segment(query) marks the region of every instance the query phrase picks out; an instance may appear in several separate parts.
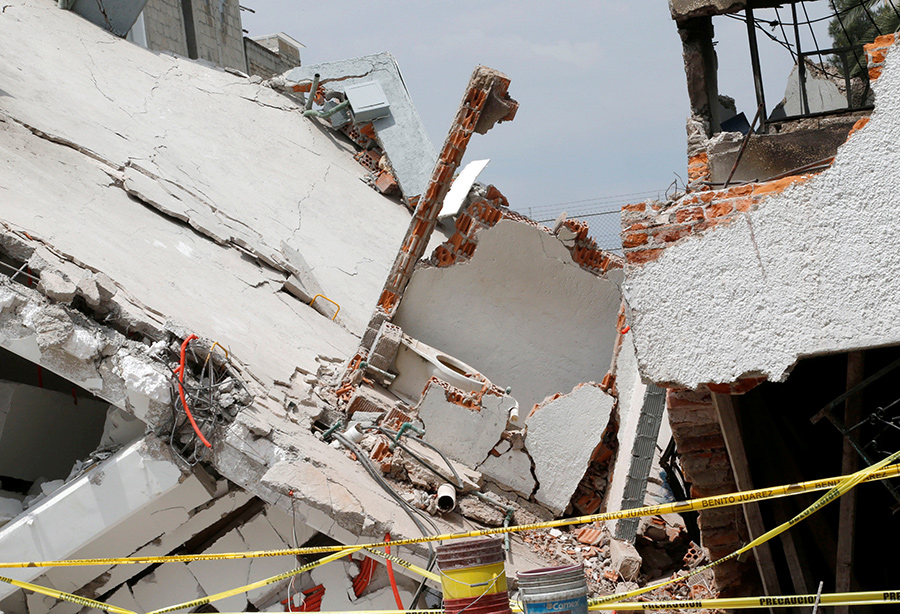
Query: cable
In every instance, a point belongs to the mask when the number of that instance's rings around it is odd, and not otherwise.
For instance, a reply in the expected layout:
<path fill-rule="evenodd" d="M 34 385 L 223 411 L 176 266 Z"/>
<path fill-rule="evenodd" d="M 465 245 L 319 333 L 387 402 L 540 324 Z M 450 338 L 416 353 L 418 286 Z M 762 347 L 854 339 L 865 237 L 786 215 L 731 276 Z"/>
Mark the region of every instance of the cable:
<path fill-rule="evenodd" d="M 185 398 L 183 383 L 185 366 L 185 357 L 186 349 L 190 341 L 198 338 L 195 334 L 191 334 L 183 342 L 180 349 L 180 362 L 179 367 L 175 369 L 178 379 L 179 393 L 185 413 L 192 427 L 199 438 L 207 448 L 213 447 L 200 430 L 189 408 Z"/>
<path fill-rule="evenodd" d="M 528 209 L 532 211 L 537 210 L 549 210 L 558 207 L 572 204 L 591 203 L 595 203 L 633 196 L 638 196 L 650 194 L 659 194 L 662 190 L 648 190 L 644 191 L 623 194 L 603 196 L 580 200 L 563 202 L 545 205 Z"/>
<path fill-rule="evenodd" d="M 356 456 L 364 468 L 379 484 L 405 511 L 420 531 L 424 537 L 437 534 L 438 530 L 436 526 L 429 518 L 423 516 L 423 519 L 433 528 L 433 533 L 429 533 L 418 517 L 419 511 L 414 508 L 393 489 L 385 480 L 378 469 L 373 466 L 370 459 L 354 444 L 344 437 L 342 434 L 336 432 L 331 435 L 336 439 Z M 430 542 L 427 542 L 430 553 L 434 554 L 434 549 Z"/>
<path fill-rule="evenodd" d="M 613 214 L 617 214 L 621 212 L 617 209 L 615 210 L 606 211 L 584 214 L 578 214 L 577 216 L 580 220 L 580 218 L 593 217 L 602 215 Z M 557 218 L 549 218 L 551 219 L 539 220 L 534 220 L 538 223 L 544 223 L 553 221 Z"/>

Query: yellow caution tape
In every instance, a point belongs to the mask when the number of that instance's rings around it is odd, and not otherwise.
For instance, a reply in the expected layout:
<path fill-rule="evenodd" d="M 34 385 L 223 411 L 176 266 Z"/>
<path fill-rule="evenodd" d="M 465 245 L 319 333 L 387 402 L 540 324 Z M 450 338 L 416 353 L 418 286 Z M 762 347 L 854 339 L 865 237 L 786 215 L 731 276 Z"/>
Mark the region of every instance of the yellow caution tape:
<path fill-rule="evenodd" d="M 336 553 L 281 574 L 243 586 L 218 593 L 209 596 L 151 611 L 147 614 L 162 614 L 179 610 L 197 607 L 219 600 L 256 589 L 267 585 L 272 584 L 302 573 L 324 564 L 338 559 L 358 551 L 362 547 L 353 547 Z"/>
<path fill-rule="evenodd" d="M 136 614 L 135 612 L 122 608 L 65 592 L 29 583 L 0 576 L 0 581 L 4 582 L 23 589 L 65 601 L 117 614 Z"/>
<path fill-rule="evenodd" d="M 630 591 L 605 597 L 589 600 L 590 605 L 602 605 L 637 596 L 686 579 L 722 563 L 735 558 L 763 543 L 779 535 L 798 523 L 802 521 L 829 503 L 837 499 L 883 467 L 900 458 L 899 450 L 878 463 L 843 478 L 840 483 L 815 502 L 793 518 L 761 535 L 732 553 L 708 564 L 697 568 L 682 576 L 675 577 Z"/>
<path fill-rule="evenodd" d="M 417 566 L 405 560 L 393 555 L 388 554 L 379 550 L 366 548 L 366 550 L 374 555 L 392 562 L 405 568 L 421 576 L 434 581 L 440 583 L 441 579 L 439 575 Z"/>
<path fill-rule="evenodd" d="M 816 603 L 817 595 L 804 595 L 728 598 L 697 600 L 632 602 L 628 603 L 618 602 L 601 606 L 589 606 L 590 610 L 613 610 L 622 611 L 676 609 L 735 609 L 781 607 L 811 606 Z M 823 594 L 819 596 L 819 606 L 897 604 L 900 600 L 900 591 L 878 591 L 876 592 L 864 592 Z"/>
<path fill-rule="evenodd" d="M 371 549 L 463 538 L 467 538 L 606 521 L 628 518 L 694 511 L 728 506 L 777 498 L 832 488 L 857 475 L 842 476 L 780 486 L 726 494 L 678 502 L 537 523 L 499 527 L 463 532 L 351 546 L 342 545 L 228 553 L 133 557 L 56 560 L 33 562 L 0 562 L 0 568 L 53 567 L 130 564 L 151 564 L 171 562 L 187 562 L 205 560 L 224 560 L 329 553 L 358 548 Z M 875 466 L 866 469 L 867 473 L 862 481 L 876 481 L 900 476 L 900 463 L 875 470 Z"/>
<path fill-rule="evenodd" d="M 588 610 L 646 611 L 672 609 L 735 609 L 781 607 L 812 606 L 816 601 L 817 595 L 802 595 L 759 597 L 721 598 L 697 600 L 656 601 L 617 603 L 601 606 L 591 606 Z M 860 592 L 825 594 L 819 595 L 819 604 L 823 606 L 895 604 L 900 603 L 900 591 L 876 591 L 874 592 Z M 443 614 L 443 609 L 418 609 L 416 610 L 355 610 L 352 614 Z M 318 614 L 343 614 L 345 613 L 324 611 Z M 245 614 L 243 613 L 221 613 L 225 614 Z"/>

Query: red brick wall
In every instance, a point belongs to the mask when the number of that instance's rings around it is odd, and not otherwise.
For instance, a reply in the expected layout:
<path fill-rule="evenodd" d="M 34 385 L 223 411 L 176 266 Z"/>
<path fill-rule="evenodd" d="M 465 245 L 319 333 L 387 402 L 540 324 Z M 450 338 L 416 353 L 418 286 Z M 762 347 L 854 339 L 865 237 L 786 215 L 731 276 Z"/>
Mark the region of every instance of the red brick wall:
<path fill-rule="evenodd" d="M 485 197 L 470 204 L 467 209 L 459 214 L 456 221 L 456 232 L 445 242 L 437 247 L 432 256 L 431 263 L 441 268 L 465 261 L 472 257 L 477 245 L 476 231 L 492 227 L 503 218 L 528 224 L 548 234 L 552 233 L 550 229 L 537 223 L 530 219 L 508 209 L 507 199 L 493 186 L 489 186 Z M 622 268 L 623 262 L 621 258 L 613 254 L 601 250 L 593 239 L 588 236 L 589 228 L 585 222 L 573 219 L 565 222 L 565 226 L 575 234 L 574 245 L 568 247 L 574 262 L 584 269 L 595 274 L 601 274 L 612 268 Z"/>
<path fill-rule="evenodd" d="M 692 485 L 690 496 L 694 498 L 735 492 L 737 489 L 727 451 L 709 389 L 701 386 L 697 391 L 669 389 L 667 395 L 667 412 L 685 476 Z M 707 549 L 712 560 L 731 554 L 749 540 L 741 505 L 700 511 L 701 545 Z M 742 562 L 731 560 L 713 568 L 717 587 L 727 595 L 739 594 L 756 585 L 759 575 L 751 558 Z"/>

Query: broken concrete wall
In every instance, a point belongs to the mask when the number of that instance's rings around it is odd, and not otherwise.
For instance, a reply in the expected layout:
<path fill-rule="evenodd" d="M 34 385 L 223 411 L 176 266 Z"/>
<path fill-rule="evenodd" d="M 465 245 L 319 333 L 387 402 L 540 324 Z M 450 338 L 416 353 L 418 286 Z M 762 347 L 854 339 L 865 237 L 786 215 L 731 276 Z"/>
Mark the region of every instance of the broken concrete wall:
<path fill-rule="evenodd" d="M 615 398 L 605 392 L 595 383 L 578 385 L 570 394 L 556 396 L 535 407 L 526 420 L 527 432 L 525 444 L 534 462 L 534 471 L 538 486 L 535 496 L 536 500 L 558 515 L 564 512 L 603 437 L 613 411 Z"/>
<path fill-rule="evenodd" d="M 531 225 L 503 219 L 495 227 L 478 233 L 478 248 L 469 262 L 444 268 L 422 268 L 415 271 L 394 320 L 408 334 L 475 367 L 500 388 L 510 386 L 524 413 L 547 396 L 603 376 L 609 370 L 616 333 L 616 320 L 621 298 L 615 282 L 582 270 L 559 239 Z"/>
<path fill-rule="evenodd" d="M 625 243 L 636 249 L 625 256 L 635 266 L 628 267 L 624 287 L 641 370 L 645 378 L 693 388 L 702 383 L 734 382 L 743 377 L 761 377 L 782 382 L 799 357 L 900 343 L 900 308 L 894 298 L 900 290 L 900 265 L 895 234 L 900 154 L 900 52 L 888 53 L 883 74 L 873 83 L 877 104 L 870 121 L 854 133 L 840 149 L 832 167 L 816 176 L 734 188 L 731 202 L 722 192 L 687 197 L 696 204 L 658 204 L 650 230 L 625 233 Z M 666 231 L 685 238 L 671 242 L 657 241 Z M 638 221 L 623 216 L 625 226 Z"/>

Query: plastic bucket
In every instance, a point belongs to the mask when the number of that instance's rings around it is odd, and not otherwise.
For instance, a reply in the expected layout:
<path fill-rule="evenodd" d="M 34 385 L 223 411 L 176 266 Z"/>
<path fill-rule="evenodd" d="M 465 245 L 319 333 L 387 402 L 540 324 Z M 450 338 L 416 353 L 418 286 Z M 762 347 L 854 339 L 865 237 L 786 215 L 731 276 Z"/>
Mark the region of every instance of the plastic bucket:
<path fill-rule="evenodd" d="M 456 599 L 445 599 L 443 606 L 445 614 L 455 614 L 463 611 L 467 614 L 511 614 L 511 610 L 507 592 L 486 594 L 479 597 Z"/>
<path fill-rule="evenodd" d="M 446 545 L 436 547 L 437 562 L 441 577 L 444 601 L 481 597 L 490 594 L 502 593 L 508 598 L 505 570 L 505 554 L 500 540 L 492 538 L 479 538 L 468 540 L 456 540 Z"/>
<path fill-rule="evenodd" d="M 522 603 L 525 614 L 588 614 L 588 589 L 582 565 L 571 565 L 561 567 L 547 568 L 517 573 L 519 589 L 519 598 Z"/>

